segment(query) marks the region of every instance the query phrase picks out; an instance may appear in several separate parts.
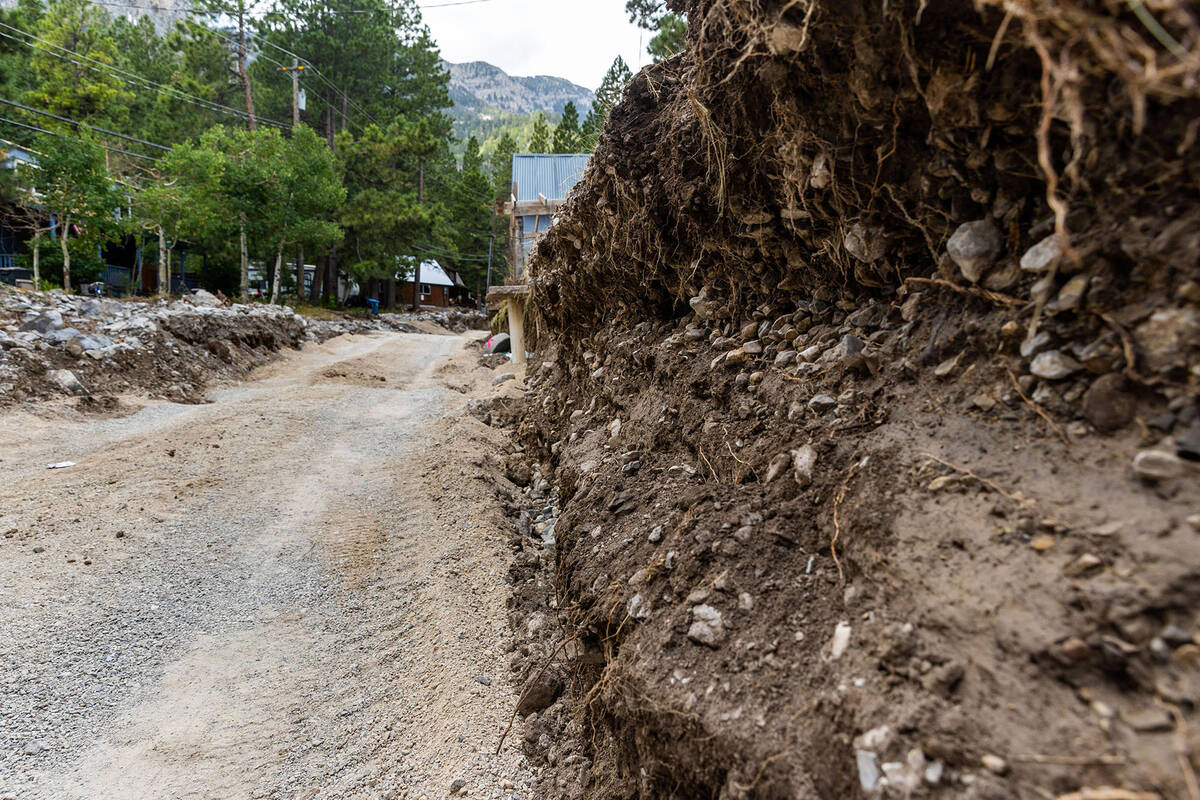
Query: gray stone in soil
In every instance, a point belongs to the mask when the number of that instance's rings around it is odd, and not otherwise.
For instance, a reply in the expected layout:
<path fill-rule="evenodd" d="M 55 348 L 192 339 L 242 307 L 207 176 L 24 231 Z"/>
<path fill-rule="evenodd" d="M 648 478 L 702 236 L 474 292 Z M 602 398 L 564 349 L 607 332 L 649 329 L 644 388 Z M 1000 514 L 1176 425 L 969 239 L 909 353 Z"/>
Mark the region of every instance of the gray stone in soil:
<path fill-rule="evenodd" d="M 492 686 L 492 681 L 488 677 L 481 675 L 475 677 L 474 680 L 475 682 L 485 686 Z"/>
<path fill-rule="evenodd" d="M 451 783 L 450 788 L 450 794 L 453 795 L 460 793 L 466 786 L 466 780 L 458 779 Z"/>
<path fill-rule="evenodd" d="M 1173 453 L 1159 450 L 1143 450 L 1135 455 L 1132 466 L 1135 475 L 1144 480 L 1151 481 L 1166 480 L 1178 477 L 1183 474 L 1185 467 L 1185 462 Z"/>
<path fill-rule="evenodd" d="M 1061 256 L 1061 246 L 1056 234 L 1051 234 L 1027 250 L 1020 260 L 1020 265 L 1023 270 L 1030 272 L 1044 272 L 1050 269 L 1058 260 Z"/>
<path fill-rule="evenodd" d="M 46 373 L 47 379 L 53 384 L 64 391 L 73 394 L 82 394 L 87 392 L 85 388 L 71 371 L 63 369 L 53 370 Z"/>
<path fill-rule="evenodd" d="M 692 607 L 693 622 L 687 633 L 688 638 L 700 644 L 715 648 L 722 642 L 725 636 L 725 632 L 721 613 L 714 607 L 702 604 Z"/>
<path fill-rule="evenodd" d="M 859 222 L 855 222 L 847 232 L 844 239 L 844 246 L 847 252 L 858 260 L 868 263 L 876 261 L 883 257 L 887 249 L 887 239 L 880 230 L 868 227 Z"/>
<path fill-rule="evenodd" d="M 808 403 L 809 408 L 819 413 L 823 413 L 830 410 L 835 407 L 837 403 L 836 399 L 829 395 L 824 393 L 820 393 L 813 396 Z"/>
<path fill-rule="evenodd" d="M 791 451 L 791 460 L 794 477 L 798 485 L 803 488 L 809 486 L 812 482 L 816 458 L 816 453 L 811 445 L 805 445 L 800 448 Z"/>
<path fill-rule="evenodd" d="M 85 335 L 73 327 L 65 327 L 49 331 L 43 335 L 44 340 L 52 344 L 61 344 L 74 339 L 81 339 Z"/>
<path fill-rule="evenodd" d="M 1070 376 L 1082 369 L 1082 365 L 1070 357 L 1057 350 L 1052 350 L 1041 353 L 1034 358 L 1030 367 L 1030 372 L 1037 377 L 1047 380 L 1060 380 Z"/>
<path fill-rule="evenodd" d="M 515 379 L 515 373 L 502 373 L 492 380 L 492 385 L 496 386 Z"/>
<path fill-rule="evenodd" d="M 1045 331 L 1041 331 L 1032 338 L 1027 338 L 1022 341 L 1019 350 L 1022 357 L 1028 358 L 1043 350 L 1050 344 L 1051 338 L 1050 334 Z"/>
<path fill-rule="evenodd" d="M 1079 307 L 1082 299 L 1088 288 L 1090 281 L 1090 277 L 1085 275 L 1078 275 L 1067 282 L 1060 291 L 1056 303 L 1059 311 L 1073 310 Z"/>
<path fill-rule="evenodd" d="M 1145 355 L 1146 366 L 1150 371 L 1155 372 L 1188 365 L 1188 355 L 1200 336 L 1200 314 L 1194 308 L 1169 308 L 1155 311 L 1148 320 L 1140 325 L 1134 333 L 1134 337 Z"/>
<path fill-rule="evenodd" d="M 776 455 L 770 462 L 766 477 L 766 482 L 770 483 L 783 474 L 792 462 L 792 455 L 785 452 Z"/>
<path fill-rule="evenodd" d="M 194 305 L 206 307 L 218 307 L 222 305 L 221 300 L 211 293 L 203 289 L 196 289 L 187 299 Z"/>
<path fill-rule="evenodd" d="M 836 349 L 836 353 L 837 357 L 844 359 L 861 354 L 865 346 L 862 340 L 852 334 L 846 334 L 839 343 Z"/>
<path fill-rule="evenodd" d="M 37 315 L 23 323 L 20 327 L 20 331 L 34 331 L 38 333 L 45 334 L 52 330 L 56 330 L 63 327 L 63 322 L 61 312 L 54 310 L 50 310 Z"/>
<path fill-rule="evenodd" d="M 1001 233 L 989 218 L 961 224 L 947 242 L 947 251 L 964 276 L 973 283 L 977 283 L 999 255 L 1003 244 Z"/>

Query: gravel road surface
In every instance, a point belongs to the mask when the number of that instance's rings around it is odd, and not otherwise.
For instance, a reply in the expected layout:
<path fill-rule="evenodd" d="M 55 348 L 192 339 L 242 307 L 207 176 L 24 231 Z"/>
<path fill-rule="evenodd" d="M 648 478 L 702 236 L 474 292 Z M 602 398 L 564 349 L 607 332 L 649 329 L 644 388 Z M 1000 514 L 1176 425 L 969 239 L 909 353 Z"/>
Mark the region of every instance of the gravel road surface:
<path fill-rule="evenodd" d="M 437 798 L 451 794 L 491 798 L 528 797 L 529 776 L 514 735 L 499 756 L 491 755 L 516 700 L 506 669 L 511 645 L 504 619 L 508 557 L 491 469 L 501 436 L 464 413 L 470 386 L 490 384 L 459 336 L 383 334 L 340 338 L 289 356 L 240 387 L 213 392 L 210 405 L 151 404 L 129 416 L 106 418 L 21 412 L 0 415 L 0 728 L 0 798 L 138 798 Z M 75 461 L 68 469 L 46 470 L 50 462 Z"/>

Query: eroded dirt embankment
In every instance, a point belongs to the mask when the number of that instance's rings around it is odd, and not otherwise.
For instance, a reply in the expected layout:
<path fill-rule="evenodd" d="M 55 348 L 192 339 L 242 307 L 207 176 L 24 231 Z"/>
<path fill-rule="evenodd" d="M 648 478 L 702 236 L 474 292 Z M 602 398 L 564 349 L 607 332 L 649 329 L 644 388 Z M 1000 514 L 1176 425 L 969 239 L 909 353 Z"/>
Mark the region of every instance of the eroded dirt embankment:
<path fill-rule="evenodd" d="M 541 351 L 527 378 L 534 392 L 518 434 L 540 465 L 528 478 L 533 509 L 522 521 L 512 618 L 522 643 L 513 667 L 529 687 L 523 740 L 544 771 L 540 790 L 548 797 L 1193 797 L 1200 742 L 1189 736 L 1200 691 L 1196 566 L 1200 564 L 1199 269 L 1194 6 L 1156 4 L 1157 33 L 1125 5 L 791 3 L 755 5 L 709 0 L 690 3 L 688 52 L 634 78 L 567 210 L 541 244 L 531 272 Z"/>
<path fill-rule="evenodd" d="M 446 333 L 485 326 L 483 315 L 470 312 L 426 310 L 416 315 L 383 314 L 373 317 L 341 317 L 329 313 L 323 320 L 304 317 L 286 307 L 257 304 L 229 305 L 203 290 L 178 301 L 121 301 L 48 293 L 19 292 L 0 286 L 0 405 L 75 396 L 75 406 L 88 412 L 116 409 L 118 395 L 143 395 L 183 402 L 202 402 L 206 387 L 216 382 L 244 377 L 251 370 L 306 342 L 322 342 L 342 334 L 381 331 Z"/>

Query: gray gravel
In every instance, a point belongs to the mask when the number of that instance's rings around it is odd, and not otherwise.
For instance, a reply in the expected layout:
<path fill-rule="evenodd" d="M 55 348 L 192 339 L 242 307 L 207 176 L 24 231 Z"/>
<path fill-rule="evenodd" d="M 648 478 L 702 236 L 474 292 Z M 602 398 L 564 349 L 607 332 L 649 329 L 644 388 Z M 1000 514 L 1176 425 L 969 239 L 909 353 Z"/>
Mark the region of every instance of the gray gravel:
<path fill-rule="evenodd" d="M 0 589 L 0 797 L 41 798 L 250 797 L 442 797 L 456 779 L 470 797 L 527 797 L 530 780 L 515 744 L 490 755 L 516 698 L 507 680 L 508 634 L 503 620 L 507 561 L 499 513 L 483 481 L 452 487 L 431 473 L 467 474 L 489 432 L 472 430 L 476 445 L 462 447 L 465 398 L 433 380 L 433 362 L 462 348 L 462 338 L 391 335 L 338 340 L 283 362 L 264 381 L 216 394 L 211 406 L 154 405 L 126 419 L 66 422 L 13 414 L 0 418 L 0 436 L 15 445 L 0 456 L 0 471 L 12 477 L 0 490 Z M 47 472 L 44 464 L 65 459 L 79 462 L 70 470 Z"/>

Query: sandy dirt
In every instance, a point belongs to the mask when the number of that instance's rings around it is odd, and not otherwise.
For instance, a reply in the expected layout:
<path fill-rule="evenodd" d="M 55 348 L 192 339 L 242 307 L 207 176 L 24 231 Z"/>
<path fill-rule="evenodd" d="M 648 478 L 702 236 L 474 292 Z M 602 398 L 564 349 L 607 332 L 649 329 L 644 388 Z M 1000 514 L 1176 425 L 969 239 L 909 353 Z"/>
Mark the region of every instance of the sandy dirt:
<path fill-rule="evenodd" d="M 470 797 L 528 797 L 528 776 L 515 737 L 500 756 L 491 755 L 516 700 L 508 679 L 505 575 L 510 557 L 502 531 L 501 435 L 463 412 L 472 391 L 490 392 L 491 371 L 478 365 L 465 337 L 387 334 L 339 338 L 288 356 L 239 387 L 215 392 L 207 405 L 150 404 L 130 416 L 107 419 L 47 411 L 0 416 L 0 474 L 0 620 L 0 798 L 443 797 L 453 788 Z M 46 470 L 47 463 L 76 461 L 70 469 Z"/>

